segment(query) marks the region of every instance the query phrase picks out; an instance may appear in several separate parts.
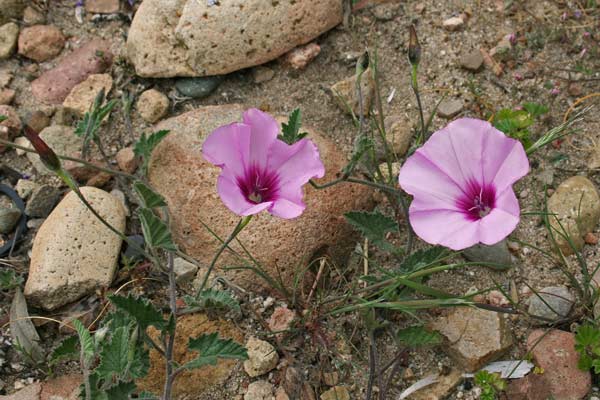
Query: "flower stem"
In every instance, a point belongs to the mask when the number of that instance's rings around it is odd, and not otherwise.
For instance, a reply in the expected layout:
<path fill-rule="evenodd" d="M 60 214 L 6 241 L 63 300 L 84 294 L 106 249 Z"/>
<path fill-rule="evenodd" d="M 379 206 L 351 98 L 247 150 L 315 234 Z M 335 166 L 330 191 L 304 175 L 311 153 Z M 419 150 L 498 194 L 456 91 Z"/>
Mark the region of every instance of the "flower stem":
<path fill-rule="evenodd" d="M 176 376 L 173 369 L 174 365 L 173 359 L 176 335 L 177 311 L 177 306 L 176 281 L 174 267 L 173 253 L 169 252 L 168 255 L 168 266 L 169 288 L 169 301 L 171 313 L 171 317 L 173 320 L 173 325 L 172 330 L 169 331 L 169 336 L 165 352 L 165 358 L 166 378 L 163 393 L 163 400 L 170 400 L 171 398 L 172 387 Z"/>
<path fill-rule="evenodd" d="M 208 281 L 210 275 L 216 264 L 216 263 L 220 256 L 227 247 L 252 219 L 252 215 L 242 217 L 232 232 L 226 240 L 222 244 L 219 248 L 212 260 L 200 286 L 196 294 L 197 298 L 200 294 L 205 288 Z"/>
<path fill-rule="evenodd" d="M 411 70 L 411 86 L 415 95 L 419 112 L 421 127 L 421 131 L 419 137 L 417 141 L 417 145 L 420 145 L 424 143 L 426 139 L 426 128 L 424 118 L 423 108 L 422 106 L 418 84 L 418 74 L 417 76 L 418 68 L 418 64 L 413 64 Z"/>

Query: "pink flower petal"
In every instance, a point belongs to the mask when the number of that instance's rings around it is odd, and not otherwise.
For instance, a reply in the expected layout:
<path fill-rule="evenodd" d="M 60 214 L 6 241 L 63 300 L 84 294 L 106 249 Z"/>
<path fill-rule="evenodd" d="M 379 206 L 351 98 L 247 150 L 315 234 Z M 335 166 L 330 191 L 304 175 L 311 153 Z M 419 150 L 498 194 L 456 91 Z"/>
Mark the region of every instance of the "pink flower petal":
<path fill-rule="evenodd" d="M 255 214 L 272 206 L 274 202 L 267 202 L 256 204 L 247 201 L 245 197 L 241 191 L 236 179 L 231 172 L 224 169 L 223 171 L 217 180 L 217 190 L 225 206 L 238 215 L 245 216 Z"/>
<path fill-rule="evenodd" d="M 300 204 L 289 200 L 285 198 L 280 198 L 274 202 L 272 206 L 269 210 L 270 213 L 278 217 L 286 219 L 292 219 L 297 217 L 301 215 L 304 210 L 306 206 L 300 201 Z"/>
<path fill-rule="evenodd" d="M 268 169 L 273 170 L 277 170 L 281 187 L 292 184 L 302 185 L 308 182 L 312 178 L 319 178 L 323 177 L 325 173 L 325 169 L 320 157 L 318 149 L 312 141 L 307 139 L 303 139 L 291 145 L 280 140 L 276 140 L 271 147 L 269 154 Z"/>
<path fill-rule="evenodd" d="M 257 109 L 249 109 L 243 113 L 243 122 L 250 126 L 251 131 L 250 140 L 250 157 L 248 161 L 251 165 L 256 165 L 263 168 L 266 166 L 271 146 L 276 142 L 279 131 L 279 124 L 272 116 Z"/>
<path fill-rule="evenodd" d="M 250 126 L 239 123 L 233 123 L 218 128 L 204 141 L 202 148 L 202 152 L 205 159 L 216 166 L 223 167 L 226 165 L 236 176 L 243 176 L 249 159 L 250 133 Z"/>
<path fill-rule="evenodd" d="M 471 246 L 479 242 L 478 231 L 478 221 L 469 220 L 466 215 L 460 212 L 445 210 L 414 210 L 411 204 L 409 216 L 411 225 L 418 236 L 425 241 L 429 243 L 448 247 L 454 250 L 460 250 Z"/>

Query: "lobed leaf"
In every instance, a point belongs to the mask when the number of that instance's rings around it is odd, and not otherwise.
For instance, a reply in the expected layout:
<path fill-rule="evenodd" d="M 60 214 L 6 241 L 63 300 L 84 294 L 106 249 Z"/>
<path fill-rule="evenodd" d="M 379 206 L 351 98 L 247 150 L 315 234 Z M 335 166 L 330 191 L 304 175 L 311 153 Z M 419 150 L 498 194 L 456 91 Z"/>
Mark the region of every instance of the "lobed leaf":
<path fill-rule="evenodd" d="M 136 181 L 133 186 L 136 193 L 139 197 L 142 202 L 144 207 L 149 209 L 159 207 L 167 206 L 166 202 L 163 196 L 154 191 L 144 183 L 140 181 Z"/>
<path fill-rule="evenodd" d="M 189 340 L 188 349 L 199 353 L 198 357 L 187 363 L 182 367 L 189 369 L 199 368 L 208 365 L 216 365 L 219 358 L 228 359 L 233 359 L 246 360 L 248 357 L 247 351 L 244 347 L 230 339 L 224 340 L 218 338 L 217 332 L 209 334 L 204 334 L 197 338 Z"/>
<path fill-rule="evenodd" d="M 231 292 L 223 290 L 211 289 L 206 289 L 199 293 L 196 297 L 190 296 L 185 296 L 184 299 L 187 305 L 191 307 L 199 307 L 205 309 L 230 309 L 236 311 L 240 311 L 240 306 L 238 301 L 233 296 Z"/>
<path fill-rule="evenodd" d="M 161 312 L 152 305 L 149 300 L 135 297 L 131 294 L 127 297 L 115 295 L 109 296 L 109 299 L 117 308 L 126 312 L 135 320 L 142 330 L 144 330 L 149 326 L 154 326 L 159 329 L 161 329 L 165 326 L 166 322 L 163 317 Z"/>
<path fill-rule="evenodd" d="M 166 223 L 159 218 L 149 209 L 145 208 L 141 208 L 139 211 L 139 216 L 145 241 L 152 248 L 161 248 L 168 251 L 178 251 L 173 241 L 171 233 Z"/>
<path fill-rule="evenodd" d="M 395 220 L 377 211 L 370 212 L 358 211 L 352 211 L 345 214 L 346 219 L 354 228 L 358 230 L 368 239 L 373 243 L 384 250 L 395 252 L 396 250 L 393 245 L 388 242 L 385 237 L 388 232 L 398 232 L 398 227 Z"/>

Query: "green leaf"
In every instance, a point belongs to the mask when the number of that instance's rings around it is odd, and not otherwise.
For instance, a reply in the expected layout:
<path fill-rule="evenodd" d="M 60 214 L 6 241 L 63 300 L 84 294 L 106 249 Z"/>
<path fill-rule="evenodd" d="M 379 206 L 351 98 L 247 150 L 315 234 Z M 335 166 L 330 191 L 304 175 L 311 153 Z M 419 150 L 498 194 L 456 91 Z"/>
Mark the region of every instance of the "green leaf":
<path fill-rule="evenodd" d="M 368 135 L 362 134 L 356 139 L 352 153 L 349 161 L 342 171 L 344 176 L 350 176 L 362 158 L 368 151 L 374 147 L 374 142 Z"/>
<path fill-rule="evenodd" d="M 305 132 L 299 133 L 301 125 L 301 113 L 300 109 L 294 109 L 290 115 L 287 124 L 282 122 L 282 134 L 278 136 L 279 139 L 285 142 L 290 145 L 304 138 L 308 134 Z"/>
<path fill-rule="evenodd" d="M 126 312 L 138 323 L 142 331 L 146 329 L 149 326 L 154 326 L 160 330 L 164 327 L 166 322 L 163 317 L 161 312 L 154 307 L 147 299 L 137 298 L 131 294 L 127 297 L 114 295 L 109 296 L 109 299 L 117 308 Z"/>
<path fill-rule="evenodd" d="M 20 286 L 23 282 L 23 278 L 19 275 L 16 274 L 14 270 L 10 269 L 6 269 L 4 270 L 0 270 L 0 290 L 9 290 Z"/>
<path fill-rule="evenodd" d="M 576 331 L 575 340 L 575 349 L 581 353 L 585 351 L 588 346 L 600 346 L 600 330 L 593 325 L 588 323 L 586 323 L 578 327 Z"/>
<path fill-rule="evenodd" d="M 167 225 L 149 209 L 145 208 L 141 208 L 138 215 L 140 220 L 145 241 L 151 248 L 161 248 L 168 251 L 178 251 L 173 241 L 171 233 Z"/>
<path fill-rule="evenodd" d="M 248 359 L 247 350 L 242 346 L 230 339 L 224 340 L 218 338 L 217 332 L 209 334 L 205 334 L 197 338 L 189 340 L 188 349 L 199 353 L 198 357 L 185 364 L 183 368 L 190 369 L 199 368 L 208 365 L 216 365 L 219 358 L 244 360 Z"/>
<path fill-rule="evenodd" d="M 50 356 L 49 364 L 54 365 L 63 360 L 77 359 L 79 353 L 77 347 L 78 342 L 79 344 L 78 336 L 70 336 L 63 340 L 59 346 L 54 349 Z"/>
<path fill-rule="evenodd" d="M 78 335 L 81 348 L 81 353 L 83 357 L 84 362 L 89 365 L 94 357 L 94 352 L 95 348 L 94 345 L 94 341 L 89 331 L 78 319 L 74 319 L 72 322 L 76 330 Z"/>
<path fill-rule="evenodd" d="M 397 222 L 393 219 L 377 211 L 370 212 L 356 211 L 352 211 L 345 214 L 346 221 L 358 230 L 368 239 L 374 244 L 386 251 L 396 252 L 397 250 L 394 246 L 387 241 L 385 237 L 387 232 L 398 232 L 398 227 Z"/>
<path fill-rule="evenodd" d="M 418 250 L 414 252 L 404 260 L 396 272 L 407 275 L 413 273 L 431 265 L 441 260 L 447 256 L 449 252 L 446 248 L 439 246 Z"/>
<path fill-rule="evenodd" d="M 4 115 L 0 115 L 0 122 L 4 122 L 3 121 L 8 119 L 8 117 Z"/>
<path fill-rule="evenodd" d="M 421 326 L 413 326 L 400 330 L 397 334 L 397 339 L 406 346 L 416 348 L 426 346 L 432 346 L 440 344 L 442 341 L 442 337 L 438 332 L 434 331 L 428 331 L 425 327 Z"/>
<path fill-rule="evenodd" d="M 206 310 L 219 309 L 230 309 L 236 311 L 240 311 L 240 306 L 238 302 L 229 291 L 212 289 L 207 289 L 199 293 L 197 297 L 189 296 L 185 296 L 184 299 L 186 303 L 189 307 L 199 307 Z"/>
<path fill-rule="evenodd" d="M 523 109 L 528 112 L 531 116 L 534 119 L 541 115 L 545 114 L 549 111 L 548 107 L 547 107 L 543 105 L 531 102 L 530 102 L 523 104 Z"/>
<path fill-rule="evenodd" d="M 112 332 L 110 341 L 103 344 L 100 354 L 100 362 L 95 371 L 97 372 L 100 378 L 108 382 L 114 381 L 114 378 L 120 378 L 127 372 L 128 368 L 129 336 L 129 326 L 121 326 Z"/>
<path fill-rule="evenodd" d="M 131 395 L 136 391 L 136 385 L 132 382 L 121 382 L 105 391 L 108 399 L 113 400 L 129 400 Z"/>
<path fill-rule="evenodd" d="M 135 143 L 134 148 L 134 154 L 137 156 L 142 158 L 142 170 L 145 176 L 147 169 L 148 165 L 152 152 L 157 145 L 163 140 L 169 132 L 168 130 L 161 130 L 151 134 L 148 136 L 143 132 L 139 140 Z"/>
<path fill-rule="evenodd" d="M 136 181 L 133 186 L 135 191 L 139 197 L 142 202 L 144 207 L 149 209 L 159 207 L 167 206 L 165 199 L 159 194 L 154 191 L 144 183 L 140 181 Z"/>

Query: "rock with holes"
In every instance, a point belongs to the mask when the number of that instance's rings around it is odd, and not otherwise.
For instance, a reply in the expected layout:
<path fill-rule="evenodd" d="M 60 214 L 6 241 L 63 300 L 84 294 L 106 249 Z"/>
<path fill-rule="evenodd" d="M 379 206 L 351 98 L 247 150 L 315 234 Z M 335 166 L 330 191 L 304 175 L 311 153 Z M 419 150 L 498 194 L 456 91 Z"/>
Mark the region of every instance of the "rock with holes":
<path fill-rule="evenodd" d="M 261 64 L 276 58 L 297 46 L 306 43 L 340 23 L 343 15 L 342 2 L 338 0 L 271 1 L 257 0 L 237 0 L 216 2 L 191 0 L 168 1 L 160 0 L 145 0 L 139 7 L 129 31 L 127 46 L 128 55 L 138 75 L 146 77 L 201 76 L 218 75 Z"/>
<path fill-rule="evenodd" d="M 155 126 L 154 130 L 167 129 L 171 132 L 157 147 L 152 156 L 149 168 L 149 178 L 152 186 L 166 198 L 172 212 L 172 231 L 179 246 L 202 264 L 208 265 L 221 243 L 205 228 L 205 223 L 220 237 L 228 237 L 240 218 L 224 206 L 216 191 L 216 182 L 221 170 L 204 160 L 201 150 L 204 139 L 217 127 L 240 120 L 244 108 L 239 105 L 224 105 L 203 107 L 163 121 Z M 365 187 L 351 184 L 341 184 L 322 190 L 316 190 L 307 184 L 304 188 L 306 209 L 299 218 L 288 220 L 281 219 L 264 212 L 254 216 L 248 228 L 242 231 L 238 237 L 259 261 L 266 272 L 291 287 L 297 274 L 305 268 L 313 257 L 326 254 L 341 263 L 349 253 L 350 237 L 354 234 L 353 229 L 345 222 L 344 213 L 353 210 L 367 209 L 372 206 L 372 190 Z M 329 140 L 310 128 L 302 126 L 318 147 L 327 174 L 320 182 L 332 181 L 346 164 L 346 156 Z M 223 274 L 240 286 L 258 288 L 267 284 L 250 271 L 220 269 L 225 266 L 246 265 L 231 252 L 224 252 L 217 263 L 218 274 Z M 232 247 L 242 254 L 242 248 L 235 242 Z"/>
<path fill-rule="evenodd" d="M 31 304 L 48 310 L 52 310 L 73 301 L 102 287 L 108 287 L 112 281 L 116 269 L 121 243 L 121 239 L 100 222 L 85 206 L 74 192 L 70 192 L 58 205 L 41 226 L 34 240 L 33 245 L 28 279 L 25 286 L 25 294 Z M 119 231 L 123 231 L 125 227 L 125 211 L 119 200 L 106 192 L 92 187 L 83 187 L 82 191 L 86 199 L 105 220 Z"/>
<path fill-rule="evenodd" d="M 256 377 L 265 374 L 275 368 L 279 360 L 278 354 L 275 348 L 268 342 L 253 337 L 248 340 L 245 346 L 248 352 L 248 360 L 244 361 L 244 369 L 250 377 Z"/>

